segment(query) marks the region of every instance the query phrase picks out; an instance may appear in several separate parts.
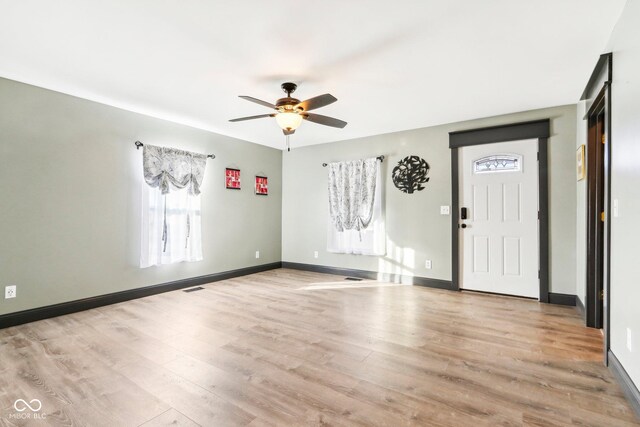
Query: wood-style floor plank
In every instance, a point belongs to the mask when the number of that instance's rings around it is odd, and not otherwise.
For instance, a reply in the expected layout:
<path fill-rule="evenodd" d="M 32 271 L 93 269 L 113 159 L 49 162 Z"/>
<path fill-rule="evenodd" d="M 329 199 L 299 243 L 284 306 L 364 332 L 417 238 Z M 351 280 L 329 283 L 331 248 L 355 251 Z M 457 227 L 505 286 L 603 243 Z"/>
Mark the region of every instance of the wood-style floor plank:
<path fill-rule="evenodd" d="M 187 293 L 176 291 L 0 330 L 0 425 L 123 426 L 376 426 L 640 426 L 611 373 L 601 363 L 602 338 L 599 331 L 586 328 L 573 308 L 547 305 L 523 299 L 447 291 L 372 281 L 350 282 L 338 276 L 281 269 L 204 285 L 201 291 Z M 13 405 L 17 399 L 42 401 L 41 419 L 19 417 Z"/>

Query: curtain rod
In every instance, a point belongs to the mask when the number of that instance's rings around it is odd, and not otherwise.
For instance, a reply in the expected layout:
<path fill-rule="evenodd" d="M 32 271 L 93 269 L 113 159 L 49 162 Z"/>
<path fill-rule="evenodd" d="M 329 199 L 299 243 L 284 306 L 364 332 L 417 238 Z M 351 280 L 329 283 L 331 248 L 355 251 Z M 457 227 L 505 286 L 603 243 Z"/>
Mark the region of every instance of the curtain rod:
<path fill-rule="evenodd" d="M 385 157 L 386 156 L 383 155 L 375 157 L 381 162 L 383 162 Z M 324 167 L 328 166 L 328 163 L 323 163 L 322 166 Z"/>
<path fill-rule="evenodd" d="M 144 146 L 144 144 L 143 143 L 139 141 L 135 141 L 135 143 L 136 149 L 140 149 L 139 148 Z M 215 159 L 217 157 L 213 154 L 209 154 L 208 156 L 207 154 L 207 158 Z"/>

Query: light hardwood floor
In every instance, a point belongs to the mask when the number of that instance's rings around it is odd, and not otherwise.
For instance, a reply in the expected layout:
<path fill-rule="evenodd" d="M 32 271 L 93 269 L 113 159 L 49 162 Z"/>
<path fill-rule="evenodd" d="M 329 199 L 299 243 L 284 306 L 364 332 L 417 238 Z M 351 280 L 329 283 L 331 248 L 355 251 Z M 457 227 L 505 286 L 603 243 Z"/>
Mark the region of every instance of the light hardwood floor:
<path fill-rule="evenodd" d="M 282 269 L 204 285 L 205 290 L 189 293 L 177 291 L 11 328 L 0 330 L 0 425 L 181 426 L 357 425 L 512 426 L 616 426 L 639 425 L 615 380 L 601 362 L 601 332 L 585 328 L 573 308 L 540 304 L 527 300 L 372 282 L 350 282 L 341 277 Z M 41 419 L 18 419 L 13 405 L 17 399 L 42 401 Z"/>

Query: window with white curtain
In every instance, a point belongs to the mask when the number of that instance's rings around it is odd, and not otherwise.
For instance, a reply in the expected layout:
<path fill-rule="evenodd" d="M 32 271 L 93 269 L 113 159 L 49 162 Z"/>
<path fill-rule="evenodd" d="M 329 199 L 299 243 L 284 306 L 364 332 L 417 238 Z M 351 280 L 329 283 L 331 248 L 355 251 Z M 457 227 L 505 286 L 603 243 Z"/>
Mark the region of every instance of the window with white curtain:
<path fill-rule="evenodd" d="M 386 237 L 384 221 L 380 164 L 377 158 L 371 158 L 346 162 L 337 162 L 328 164 L 329 206 L 329 213 L 327 247 L 328 252 L 367 255 L 386 255 Z"/>
<path fill-rule="evenodd" d="M 145 144 L 143 158 L 144 181 L 142 195 L 142 239 L 140 264 L 142 268 L 157 265 L 168 264 L 185 261 L 191 262 L 203 260 L 201 232 L 201 199 L 200 190 L 206 165 L 206 155 L 169 148 L 152 146 Z"/>

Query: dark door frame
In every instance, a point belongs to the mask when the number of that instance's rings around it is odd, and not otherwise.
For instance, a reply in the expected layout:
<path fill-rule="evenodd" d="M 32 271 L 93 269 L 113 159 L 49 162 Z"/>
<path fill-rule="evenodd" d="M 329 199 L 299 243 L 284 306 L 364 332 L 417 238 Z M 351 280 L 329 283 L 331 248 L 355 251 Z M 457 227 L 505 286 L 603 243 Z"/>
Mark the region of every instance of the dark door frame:
<path fill-rule="evenodd" d="M 611 192 L 611 163 L 612 141 L 611 117 L 612 113 L 611 104 L 611 88 L 613 68 L 613 56 L 611 52 L 600 56 L 596 65 L 580 99 L 586 103 L 585 125 L 589 133 L 590 119 L 604 112 L 604 132 L 605 138 L 603 162 L 604 172 L 604 197 L 603 204 L 605 216 L 604 229 L 601 242 L 603 254 L 603 266 L 600 272 L 592 272 L 592 266 L 595 262 L 595 252 L 591 246 L 596 244 L 592 227 L 594 221 L 589 212 L 593 211 L 590 205 L 597 200 L 597 196 L 594 192 L 598 189 L 595 185 L 587 185 L 586 228 L 586 280 L 585 325 L 592 327 L 598 326 L 596 312 L 598 305 L 595 278 L 595 274 L 601 274 L 603 295 L 602 326 L 604 339 L 603 354 L 604 364 L 608 366 L 609 362 L 610 334 L 610 306 L 609 302 L 610 288 Z M 592 162 L 587 162 L 587 180 L 592 179 L 593 172 L 589 168 Z"/>
<path fill-rule="evenodd" d="M 550 119 L 541 120 L 453 132 L 449 132 L 449 146 L 451 150 L 452 212 L 451 234 L 452 238 L 452 286 L 454 290 L 460 290 L 460 281 L 459 270 L 460 266 L 459 243 L 459 218 L 460 214 L 459 197 L 459 180 L 458 149 L 467 146 L 531 139 L 538 139 L 538 167 L 539 245 L 539 272 L 540 302 L 549 303 L 549 258 L 548 171 L 548 140 L 550 136 Z"/>
<path fill-rule="evenodd" d="M 587 172 L 586 181 L 586 217 L 585 221 L 586 229 L 586 295 L 585 318 L 587 327 L 604 328 L 604 310 L 600 303 L 604 296 L 604 268 L 605 238 L 606 218 L 601 218 L 601 212 L 605 212 L 605 176 L 602 172 L 604 168 L 606 148 L 601 141 L 601 136 L 606 136 L 606 116 L 605 99 L 600 94 L 586 118 L 587 122 L 586 167 Z"/>

